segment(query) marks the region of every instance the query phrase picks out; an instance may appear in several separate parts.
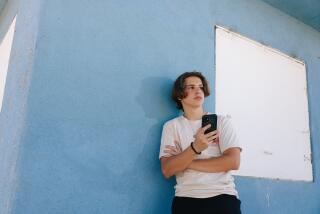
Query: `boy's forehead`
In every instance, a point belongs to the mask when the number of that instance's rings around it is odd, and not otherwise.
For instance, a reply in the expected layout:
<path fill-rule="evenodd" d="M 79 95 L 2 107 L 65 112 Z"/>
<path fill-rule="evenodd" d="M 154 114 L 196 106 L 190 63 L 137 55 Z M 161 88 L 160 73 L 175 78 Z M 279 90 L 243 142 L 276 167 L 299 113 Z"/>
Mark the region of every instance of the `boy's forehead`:
<path fill-rule="evenodd" d="M 198 77 L 189 77 L 185 79 L 185 84 L 188 85 L 197 85 L 202 84 L 202 82 L 200 78 Z"/>

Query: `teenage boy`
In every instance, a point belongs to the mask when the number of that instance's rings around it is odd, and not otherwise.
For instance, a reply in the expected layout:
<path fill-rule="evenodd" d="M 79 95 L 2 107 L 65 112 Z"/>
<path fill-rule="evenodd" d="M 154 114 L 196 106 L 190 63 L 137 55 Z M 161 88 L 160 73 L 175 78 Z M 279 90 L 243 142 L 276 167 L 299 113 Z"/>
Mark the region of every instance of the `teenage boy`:
<path fill-rule="evenodd" d="M 176 175 L 175 197 L 172 202 L 172 214 L 189 213 L 194 213 L 199 214 L 203 213 L 232 214 L 237 214 L 241 213 L 239 196 L 235 188 L 234 180 L 230 171 L 239 169 L 241 148 L 237 140 L 235 132 L 231 124 L 230 118 L 218 115 L 217 124 L 217 130 L 206 134 L 204 133 L 210 126 L 201 127 L 201 120 L 203 115 L 208 114 L 203 108 L 204 98 L 210 95 L 208 83 L 204 76 L 199 72 L 194 71 L 184 73 L 178 77 L 174 84 L 172 92 L 172 99 L 176 102 L 178 109 L 183 110 L 183 115 L 166 122 L 163 128 L 160 152 L 159 156 L 163 175 L 167 178 Z"/>

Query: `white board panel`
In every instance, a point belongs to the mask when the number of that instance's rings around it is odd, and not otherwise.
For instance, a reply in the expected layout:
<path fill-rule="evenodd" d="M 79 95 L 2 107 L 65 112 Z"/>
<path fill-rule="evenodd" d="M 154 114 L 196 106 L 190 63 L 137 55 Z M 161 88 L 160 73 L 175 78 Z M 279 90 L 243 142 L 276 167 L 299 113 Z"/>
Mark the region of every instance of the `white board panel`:
<path fill-rule="evenodd" d="M 2 41 L 0 39 L 0 113 L 2 108 L 2 103 L 4 92 L 6 79 L 9 62 L 9 61 L 11 50 L 14 34 L 15 25 L 16 21 L 16 17 L 15 17 L 10 26 L 7 32 Z"/>
<path fill-rule="evenodd" d="M 241 156 L 241 166 L 236 175 L 278 179 L 312 181 L 313 179 L 312 170 L 310 140 L 309 121 L 306 78 L 306 68 L 303 62 L 235 33 L 221 27 L 216 27 L 216 108 L 217 114 L 231 115 L 234 124 L 243 149 Z"/>

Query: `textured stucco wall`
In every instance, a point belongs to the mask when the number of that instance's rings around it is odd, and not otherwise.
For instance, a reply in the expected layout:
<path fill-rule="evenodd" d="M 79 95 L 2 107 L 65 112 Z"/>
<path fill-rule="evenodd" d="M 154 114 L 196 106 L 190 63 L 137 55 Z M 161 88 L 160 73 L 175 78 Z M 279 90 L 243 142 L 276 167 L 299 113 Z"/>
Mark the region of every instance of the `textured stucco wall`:
<path fill-rule="evenodd" d="M 254 0 L 233 1 L 229 0 L 223 1 L 212 0 L 204 1 L 118 1 L 114 0 L 104 1 L 50 1 L 40 0 L 36 2 L 40 9 L 36 31 L 37 37 L 30 74 L 31 80 L 27 104 L 19 107 L 25 109 L 24 134 L 19 142 L 18 169 L 16 176 L 17 188 L 11 213 L 169 213 L 171 200 L 173 193 L 173 180 L 167 181 L 161 175 L 158 154 L 162 123 L 178 114 L 169 98 L 172 81 L 182 72 L 199 68 L 207 77 L 212 85 L 214 81 L 214 24 L 229 27 L 244 35 L 305 60 L 308 67 L 308 88 L 315 182 L 311 183 L 281 181 L 236 177 L 236 181 L 242 202 L 243 213 L 318 213 L 320 209 L 319 175 L 320 151 L 319 147 L 320 97 L 318 82 L 320 81 L 320 33 L 264 3 Z M 213 111 L 214 94 L 206 100 L 206 110 Z M 22 20 L 17 19 L 17 31 L 29 31 L 23 27 Z M 19 49 L 25 39 L 16 39 L 15 52 Z M 11 88 L 6 91 L 7 96 L 18 91 L 18 88 Z M 12 71 L 11 78 L 21 78 Z M 27 5 L 20 10 L 27 10 Z M 7 103 L 6 110 L 10 108 Z"/>
<path fill-rule="evenodd" d="M 20 181 L 19 172 L 22 166 L 19 166 L 20 152 L 23 150 L 24 136 L 26 124 L 27 102 L 30 79 L 33 68 L 35 45 L 39 19 L 38 14 L 40 2 L 36 0 L 31 2 L 25 1 L 11 0 L 6 6 L 0 17 L 0 38 L 4 36 L 6 30 L 7 30 L 20 7 L 19 17 L 17 17 L 16 30 L 13 41 L 7 75 L 5 89 L 0 116 L 0 214 L 14 213 L 13 208 L 17 189 Z"/>
<path fill-rule="evenodd" d="M 0 0 L 0 15 L 5 6 L 7 2 L 7 0 Z"/>

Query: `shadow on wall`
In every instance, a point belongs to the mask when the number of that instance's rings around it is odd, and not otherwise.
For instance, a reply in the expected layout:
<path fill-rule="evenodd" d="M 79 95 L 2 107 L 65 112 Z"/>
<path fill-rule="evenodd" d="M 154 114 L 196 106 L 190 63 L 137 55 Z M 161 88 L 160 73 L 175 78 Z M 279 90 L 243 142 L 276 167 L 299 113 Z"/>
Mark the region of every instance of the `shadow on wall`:
<path fill-rule="evenodd" d="M 105 155 L 111 155 L 108 151 L 103 155 L 101 155 L 95 163 L 98 172 L 87 173 L 88 179 L 92 179 L 90 174 L 99 175 L 99 178 L 95 177 L 95 182 L 100 181 L 95 187 L 100 191 L 102 186 L 105 191 L 116 193 L 114 197 L 123 195 L 123 201 L 117 203 L 109 204 L 113 210 L 118 210 L 118 213 L 170 213 L 171 202 L 174 194 L 174 189 L 175 179 L 167 180 L 162 176 L 159 158 L 160 141 L 162 128 L 164 122 L 176 116 L 179 113 L 171 99 L 171 90 L 173 82 L 170 78 L 150 77 L 142 80 L 136 100 L 137 104 L 142 107 L 146 118 L 141 117 L 140 123 L 136 124 L 138 128 L 143 128 L 146 133 L 145 138 L 139 139 L 136 143 L 142 145 L 139 154 L 129 154 L 133 162 L 132 167 L 118 173 L 110 168 L 105 163 Z M 88 166 L 88 164 L 84 164 L 83 167 Z M 102 204 L 102 209 L 106 209 Z"/>
<path fill-rule="evenodd" d="M 174 117 L 178 114 L 178 110 L 176 108 L 174 103 L 171 98 L 171 92 L 174 81 L 168 78 L 158 77 L 150 77 L 143 80 L 142 81 L 140 89 L 139 94 L 136 99 L 138 104 L 143 108 L 146 117 L 157 120 L 159 122 L 163 122 Z"/>
<path fill-rule="evenodd" d="M 175 180 L 173 179 L 166 181 L 162 175 L 161 172 L 160 162 L 158 158 L 160 145 L 161 134 L 163 123 L 170 119 L 175 117 L 178 113 L 175 103 L 171 100 L 171 91 L 173 83 L 172 79 L 160 77 L 150 77 L 142 80 L 141 86 L 136 101 L 143 109 L 146 117 L 155 120 L 155 122 L 149 130 L 144 145 L 142 152 L 137 156 L 143 158 L 138 158 L 135 162 L 135 166 L 142 167 L 142 169 L 147 171 L 141 174 L 147 177 L 139 178 L 142 182 L 147 181 L 152 177 L 153 187 L 158 186 L 154 196 L 150 195 L 150 198 L 156 198 L 157 200 L 152 208 L 154 214 L 160 211 L 170 210 L 171 202 L 174 188 Z"/>
<path fill-rule="evenodd" d="M 117 133 L 114 128 L 107 126 L 103 123 L 90 123 L 86 121 L 66 120 L 47 120 L 29 129 L 35 130 L 29 137 L 28 150 L 24 157 L 24 161 L 26 172 L 21 173 L 27 177 L 27 182 L 32 182 L 36 186 L 22 185 L 25 189 L 20 191 L 22 195 L 18 197 L 20 206 L 18 207 L 22 213 L 34 213 L 22 210 L 35 199 L 43 202 L 44 207 L 39 206 L 44 209 L 48 207 L 55 208 L 46 213 L 54 213 L 58 210 L 65 210 L 69 213 L 73 213 L 76 208 L 78 213 L 102 213 L 107 210 L 117 210 L 117 213 L 170 213 L 171 200 L 174 194 L 174 179 L 166 180 L 162 175 L 158 156 L 159 152 L 162 126 L 165 121 L 176 116 L 178 112 L 170 98 L 170 93 L 173 81 L 167 78 L 153 78 L 142 79 L 135 102 L 143 108 L 144 114 L 135 123 L 137 127 L 130 129 L 125 137 L 120 136 L 117 140 L 113 132 Z M 128 139 L 133 139 L 132 151 L 125 150 L 124 145 Z M 137 138 L 135 130 L 144 129 L 138 132 L 144 134 Z M 26 193 L 33 195 L 32 200 Z M 120 162 L 128 162 L 127 165 Z M 31 210 L 37 206 L 27 209 Z"/>
<path fill-rule="evenodd" d="M 179 113 L 171 99 L 171 90 L 173 82 L 170 78 L 150 77 L 142 80 L 136 100 L 137 104 L 142 107 L 146 118 L 141 117 L 140 123 L 136 124 L 138 128 L 143 128 L 146 133 L 145 138 L 139 139 L 136 143 L 142 145 L 139 154 L 129 154 L 133 162 L 132 167 L 118 173 L 106 166 L 104 155 L 100 156 L 99 161 L 101 165 L 98 167 L 98 171 L 103 171 L 103 173 L 91 173 L 94 174 L 100 174 L 100 178 L 101 183 L 97 185 L 97 189 L 102 187 L 109 192 L 113 192 L 117 195 L 124 195 L 124 202 L 111 204 L 112 209 L 120 211 L 117 213 L 142 213 L 142 211 L 149 213 L 170 213 L 171 200 L 174 194 L 174 189 L 175 179 L 166 180 L 163 176 L 161 172 L 160 162 L 158 157 L 159 155 L 160 142 L 162 127 L 164 122 L 176 116 Z M 106 152 L 106 155 L 110 155 L 110 152 Z M 145 118 L 152 119 L 151 122 Z"/>

